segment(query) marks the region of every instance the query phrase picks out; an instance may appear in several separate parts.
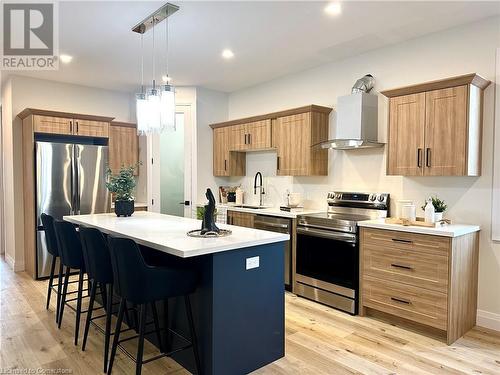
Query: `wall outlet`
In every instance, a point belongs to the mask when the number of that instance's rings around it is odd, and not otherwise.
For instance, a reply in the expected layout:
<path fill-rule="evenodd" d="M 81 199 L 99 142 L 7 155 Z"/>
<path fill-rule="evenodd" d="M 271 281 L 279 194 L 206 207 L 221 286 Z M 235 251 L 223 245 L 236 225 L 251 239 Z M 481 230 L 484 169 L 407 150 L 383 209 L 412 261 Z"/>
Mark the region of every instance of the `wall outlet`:
<path fill-rule="evenodd" d="M 259 267 L 260 257 L 258 256 L 254 257 L 248 258 L 246 260 L 246 270 L 254 269 Z"/>

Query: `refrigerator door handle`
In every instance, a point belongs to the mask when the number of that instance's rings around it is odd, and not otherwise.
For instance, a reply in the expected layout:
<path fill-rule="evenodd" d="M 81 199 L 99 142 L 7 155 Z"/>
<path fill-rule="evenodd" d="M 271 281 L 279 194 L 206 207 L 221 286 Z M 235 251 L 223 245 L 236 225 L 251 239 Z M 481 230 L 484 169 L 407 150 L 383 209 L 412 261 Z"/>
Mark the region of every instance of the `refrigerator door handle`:
<path fill-rule="evenodd" d="M 75 214 L 79 215 L 80 213 L 80 188 L 79 184 L 80 162 L 80 152 L 79 145 L 75 145 L 75 183 L 74 187 L 75 193 Z"/>

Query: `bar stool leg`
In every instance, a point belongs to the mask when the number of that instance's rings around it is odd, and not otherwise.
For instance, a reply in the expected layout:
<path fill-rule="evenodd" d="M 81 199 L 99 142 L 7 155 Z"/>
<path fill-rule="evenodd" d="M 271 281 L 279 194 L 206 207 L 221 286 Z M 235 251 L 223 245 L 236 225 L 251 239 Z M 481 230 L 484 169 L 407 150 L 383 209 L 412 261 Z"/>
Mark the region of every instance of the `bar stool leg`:
<path fill-rule="evenodd" d="M 161 354 L 162 353 L 166 352 L 165 351 L 162 338 L 161 339 L 161 334 L 158 316 L 156 305 L 156 302 L 152 302 L 151 305 L 153 317 L 154 324 L 157 338 Z"/>
<path fill-rule="evenodd" d="M 92 284 L 90 295 L 89 305 L 86 320 L 84 331 L 83 341 L 82 346 L 82 351 L 85 351 L 88 334 L 89 329 L 91 321 L 93 311 L 93 307 L 95 299 L 97 287 L 97 282 L 94 281 Z"/>
<path fill-rule="evenodd" d="M 109 283 L 108 288 L 107 304 L 106 315 L 105 336 L 104 355 L 104 373 L 108 372 L 107 371 L 108 357 L 109 351 L 109 347 L 111 331 L 112 306 L 113 296 L 113 285 Z"/>
<path fill-rule="evenodd" d="M 57 297 L 56 316 L 56 323 L 58 323 L 59 319 L 60 309 L 61 295 L 62 291 L 63 275 L 63 265 L 61 260 L 60 258 L 59 263 L 58 283 L 57 290 Z"/>
<path fill-rule="evenodd" d="M 109 365 L 108 364 L 107 374 L 110 375 L 112 370 L 114 360 L 116 353 L 117 348 L 120 334 L 124 311 L 125 310 L 126 300 L 122 298 L 120 303 L 118 315 L 115 330 L 112 347 L 110 358 Z"/>
<path fill-rule="evenodd" d="M 78 286 L 77 299 L 76 317 L 75 328 L 75 332 L 74 345 L 78 345 L 78 340 L 80 323 L 81 313 L 82 296 L 83 288 L 84 277 L 84 273 L 83 269 L 80 269 L 79 274 Z"/>
<path fill-rule="evenodd" d="M 165 350 L 168 351 L 170 350 L 169 337 L 169 325 L 168 310 L 169 312 L 168 305 L 168 299 L 164 299 L 166 300 L 163 300 L 163 308 L 164 326 L 164 330 L 163 334 L 164 344 Z"/>
<path fill-rule="evenodd" d="M 139 335 L 139 339 L 137 351 L 136 368 L 136 375 L 141 375 L 142 367 L 143 356 L 144 340 L 145 327 L 146 317 L 146 309 L 147 305 L 145 304 L 141 304 L 140 307 Z"/>
<path fill-rule="evenodd" d="M 46 305 L 46 309 L 48 309 L 49 308 L 51 295 L 53 283 L 55 267 L 56 263 L 56 257 L 54 256 L 52 256 L 51 268 L 50 272 L 50 276 L 48 285 L 47 298 Z"/>
<path fill-rule="evenodd" d="M 197 338 L 194 325 L 194 322 L 190 300 L 187 294 L 184 298 L 185 302 L 186 310 L 189 326 L 191 337 L 196 366 L 196 371 L 198 375 L 202 374 L 201 369 L 201 364 L 199 354 Z"/>
<path fill-rule="evenodd" d="M 70 273 L 70 267 L 66 267 L 66 271 L 65 276 L 63 288 L 61 299 L 60 308 L 60 314 L 58 324 L 58 328 L 60 329 L 63 316 L 65 303 L 66 301 L 66 297 L 69 279 Z"/>

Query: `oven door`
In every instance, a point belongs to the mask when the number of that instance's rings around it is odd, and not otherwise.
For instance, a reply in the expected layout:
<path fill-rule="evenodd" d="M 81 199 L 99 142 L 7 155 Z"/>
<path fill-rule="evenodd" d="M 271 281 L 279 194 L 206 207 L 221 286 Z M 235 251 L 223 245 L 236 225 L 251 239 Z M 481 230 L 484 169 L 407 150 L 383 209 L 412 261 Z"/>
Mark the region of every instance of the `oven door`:
<path fill-rule="evenodd" d="M 339 232 L 311 227 L 302 227 L 298 226 L 297 231 L 296 266 L 297 280 L 307 281 L 307 283 L 321 288 L 321 284 L 332 284 L 342 287 L 339 291 L 346 290 L 346 294 L 335 290 L 331 290 L 354 299 L 359 283 L 359 251 L 356 234 Z"/>

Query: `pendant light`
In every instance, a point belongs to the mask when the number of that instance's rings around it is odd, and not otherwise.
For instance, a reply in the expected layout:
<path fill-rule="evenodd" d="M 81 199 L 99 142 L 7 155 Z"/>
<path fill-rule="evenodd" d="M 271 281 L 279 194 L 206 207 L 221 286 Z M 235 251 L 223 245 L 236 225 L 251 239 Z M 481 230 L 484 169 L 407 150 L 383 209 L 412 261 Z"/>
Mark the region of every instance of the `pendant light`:
<path fill-rule="evenodd" d="M 141 34 L 141 92 L 136 95 L 136 107 L 138 134 L 144 134 L 159 133 L 168 130 L 175 130 L 175 91 L 173 86 L 169 84 L 168 65 L 168 41 L 168 17 L 178 10 L 179 6 L 167 3 L 132 29 L 133 31 Z M 155 28 L 162 20 L 166 20 L 166 65 L 165 63 L 167 81 L 165 85 L 157 87 L 155 73 Z M 143 34 L 150 29 L 152 29 L 153 46 L 152 61 L 152 86 L 150 90 L 145 91 L 143 81 Z"/>

